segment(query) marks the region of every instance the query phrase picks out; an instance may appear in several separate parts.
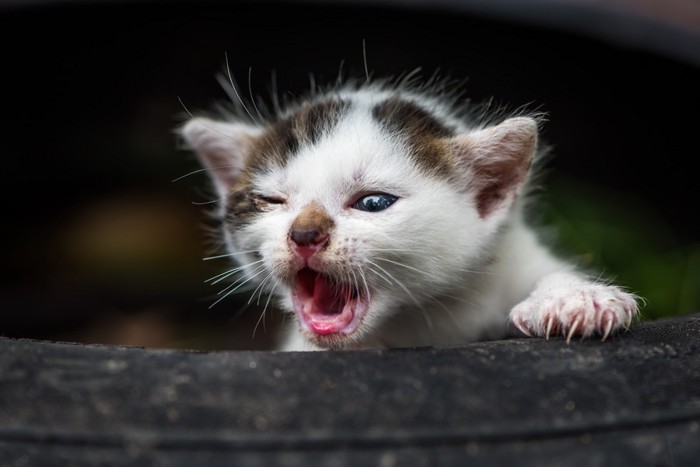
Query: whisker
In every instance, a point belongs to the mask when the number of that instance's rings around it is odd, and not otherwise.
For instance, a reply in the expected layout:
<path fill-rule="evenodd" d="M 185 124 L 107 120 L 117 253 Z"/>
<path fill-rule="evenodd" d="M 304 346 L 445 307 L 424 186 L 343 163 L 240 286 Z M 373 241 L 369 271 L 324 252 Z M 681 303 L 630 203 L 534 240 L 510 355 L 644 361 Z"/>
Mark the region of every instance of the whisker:
<path fill-rule="evenodd" d="M 381 256 L 377 256 L 376 259 L 388 262 L 408 269 L 413 270 L 425 276 L 430 277 L 431 275 L 426 272 L 400 262 L 389 259 Z M 492 271 L 485 271 L 457 268 L 443 266 L 444 268 L 452 271 L 468 273 L 474 274 L 491 275 L 495 275 L 496 273 Z"/>
<path fill-rule="evenodd" d="M 466 300 L 462 298 L 451 295 L 445 294 L 443 294 L 440 296 L 466 304 L 472 307 L 476 306 L 472 301 Z"/>
<path fill-rule="evenodd" d="M 461 324 L 447 306 L 442 303 L 441 301 L 434 297 L 431 297 L 431 300 L 439 305 L 450 317 L 454 323 L 458 330 L 459 329 L 461 333 L 462 331 Z"/>
<path fill-rule="evenodd" d="M 265 291 L 265 287 L 272 277 L 272 274 L 270 274 L 262 281 L 260 289 L 258 293 L 258 298 L 256 302 L 256 306 L 260 306 L 260 301 L 262 298 L 263 292 Z M 252 294 L 253 298 L 255 295 L 255 290 Z"/>
<path fill-rule="evenodd" d="M 394 285 L 393 283 L 382 274 L 373 268 L 372 267 L 368 267 L 369 270 L 386 281 L 389 285 Z"/>
<path fill-rule="evenodd" d="M 362 279 L 367 296 L 367 297 L 368 302 L 371 298 L 371 296 L 369 288 L 365 274 L 363 270 L 359 268 L 360 278 Z M 358 287 L 359 289 L 359 285 L 358 283 Z"/>
<path fill-rule="evenodd" d="M 195 206 L 204 206 L 214 204 L 219 204 L 224 199 L 222 198 L 213 200 L 208 201 L 204 201 L 200 202 L 192 201 L 191 204 Z"/>
<path fill-rule="evenodd" d="M 265 319 L 264 319 L 266 315 L 266 309 L 263 309 L 259 317 L 253 330 L 252 337 L 254 340 L 257 329 L 259 327 L 261 320 L 263 324 L 263 331 L 266 332 Z"/>
<path fill-rule="evenodd" d="M 194 118 L 194 116 L 192 112 L 190 112 L 190 111 L 179 96 L 177 98 L 181 106 L 188 115 L 192 118 Z"/>
<path fill-rule="evenodd" d="M 220 278 L 224 279 L 234 274 L 239 271 L 240 271 L 240 268 L 234 268 L 236 269 L 226 271 L 216 275 L 210 278 L 205 280 L 204 283 L 219 279 Z M 218 282 L 217 280 L 217 282 L 213 282 L 212 285 Z"/>
<path fill-rule="evenodd" d="M 244 275 L 218 292 L 217 295 L 222 294 L 230 288 L 235 286 L 243 281 L 242 283 L 246 283 L 250 281 L 250 280 L 258 275 L 264 270 L 264 266 L 259 266 L 250 273 L 258 273 L 251 277 Z"/>
<path fill-rule="evenodd" d="M 270 82 L 272 101 L 273 105 L 273 109 L 276 115 L 281 115 L 281 108 L 279 100 L 278 92 L 277 79 L 276 71 L 272 69 Z"/>
<path fill-rule="evenodd" d="M 228 138 L 231 138 L 231 135 L 224 132 L 212 126 L 204 125 L 200 119 L 199 124 L 211 131 L 219 134 Z M 186 107 L 184 103 L 180 97 L 178 97 L 178 101 L 190 118 L 195 119 L 195 115 Z M 201 169 L 199 171 L 213 170 L 223 168 L 237 167 L 233 165 L 223 165 L 225 166 L 220 166 Z M 192 172 L 172 181 L 176 181 L 180 179 L 190 175 L 193 173 L 197 173 L 198 171 Z"/>
<path fill-rule="evenodd" d="M 249 110 L 245 103 L 239 94 L 233 79 L 231 72 L 228 57 L 228 55 L 225 51 L 225 66 L 230 85 L 242 107 L 251 119 L 252 121 L 257 123 L 255 118 Z"/>
<path fill-rule="evenodd" d="M 422 314 L 431 333 L 434 333 L 435 327 L 434 329 L 434 324 L 429 312 L 425 309 L 422 309 Z"/>
<path fill-rule="evenodd" d="M 210 169 L 203 168 L 202 169 L 198 169 L 185 174 L 172 180 L 171 183 L 174 183 L 192 175 L 203 172 L 206 172 Z"/>
<path fill-rule="evenodd" d="M 201 260 L 206 261 L 217 259 L 236 256 L 239 255 L 251 253 L 259 253 L 260 250 L 255 249 L 257 250 L 237 251 L 239 252 L 230 253 L 219 255 L 214 256 L 206 257 Z"/>
<path fill-rule="evenodd" d="M 367 280 L 365 277 L 365 273 L 361 270 L 363 269 L 358 269 L 358 271 L 356 271 L 360 273 L 360 279 L 362 279 L 362 282 L 364 286 L 365 291 L 367 294 L 367 299 L 369 299 L 370 298 L 369 287 L 367 284 Z M 357 280 L 357 274 L 355 274 L 355 271 L 351 269 L 352 275 L 355 280 L 354 284 L 355 290 L 360 291 L 360 281 Z"/>
<path fill-rule="evenodd" d="M 263 290 L 264 292 L 264 287 L 267 281 L 272 277 L 272 273 L 269 273 L 260 283 L 254 290 L 251 294 L 250 299 L 249 297 L 248 303 L 251 303 L 254 299 L 255 295 L 259 292 L 258 299 L 256 303 L 256 305 L 260 305 L 259 304 Z"/>
<path fill-rule="evenodd" d="M 271 300 L 271 299 L 274 295 L 274 293 L 277 287 L 279 286 L 280 282 L 276 280 L 273 281 L 275 282 L 269 294 L 264 307 L 264 310 L 266 310 Z"/>
<path fill-rule="evenodd" d="M 271 290 L 260 316 L 257 321 L 255 326 L 253 330 L 252 338 L 254 339 L 258 327 L 262 319 L 263 327 L 263 331 L 266 332 L 265 319 L 264 320 L 268 306 L 276 288 L 279 284 L 279 282 L 275 281 L 275 284 Z M 270 274 L 266 279 L 266 280 L 273 276 Z"/>
<path fill-rule="evenodd" d="M 363 55 L 363 59 L 366 78 L 366 80 L 369 84 L 370 80 L 370 76 L 368 68 L 367 52 L 366 47 L 366 39 L 362 39 Z"/>
<path fill-rule="evenodd" d="M 246 268 L 254 265 L 263 262 L 262 258 L 261 260 L 254 262 L 249 263 L 226 271 L 210 278 L 203 282 L 206 283 L 212 281 L 210 285 L 214 285 L 229 277 Z"/>
<path fill-rule="evenodd" d="M 261 121 L 264 121 L 265 119 L 261 113 L 255 101 L 252 90 L 252 67 L 249 67 L 248 72 L 248 87 L 250 99 L 254 109 L 259 117 Z"/>
<path fill-rule="evenodd" d="M 373 265 L 378 268 L 395 282 L 395 284 L 399 286 L 406 294 L 419 308 L 423 306 L 420 303 L 408 289 L 405 285 L 385 269 L 379 265 L 371 261 L 368 261 Z"/>
<path fill-rule="evenodd" d="M 214 306 L 233 293 L 244 285 L 249 282 L 256 277 L 264 272 L 264 267 L 263 270 L 262 270 L 256 274 L 248 278 L 237 286 L 229 291 L 209 306 L 209 309 L 213 308 Z"/>
<path fill-rule="evenodd" d="M 236 273 L 245 268 L 245 266 L 241 266 L 233 269 L 230 269 L 207 279 L 203 282 L 205 283 L 213 281 L 211 285 L 213 285 L 230 276 Z"/>
<path fill-rule="evenodd" d="M 367 251 L 374 252 L 408 252 L 413 251 L 409 249 L 389 248 L 371 248 Z"/>
<path fill-rule="evenodd" d="M 385 258 L 381 257 L 377 257 L 376 259 L 381 260 L 400 266 L 417 272 L 426 276 L 430 276 L 429 274 L 423 271 L 411 266 L 395 261 Z"/>

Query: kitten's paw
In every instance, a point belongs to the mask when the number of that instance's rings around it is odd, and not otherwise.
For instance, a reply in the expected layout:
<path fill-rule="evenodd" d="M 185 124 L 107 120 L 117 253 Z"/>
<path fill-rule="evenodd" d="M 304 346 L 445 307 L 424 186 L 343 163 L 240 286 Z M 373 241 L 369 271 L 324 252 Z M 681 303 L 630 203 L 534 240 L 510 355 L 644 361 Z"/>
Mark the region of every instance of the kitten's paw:
<path fill-rule="evenodd" d="M 622 291 L 618 287 L 591 283 L 580 283 L 575 285 L 552 287 L 539 287 L 525 300 L 513 308 L 510 314 L 511 319 L 515 326 L 528 336 L 538 336 L 547 338 L 551 335 L 564 335 L 569 343 L 573 336 L 589 337 L 595 334 L 602 335 L 603 341 L 613 332 L 629 325 L 638 312 L 637 300 L 635 295 Z"/>

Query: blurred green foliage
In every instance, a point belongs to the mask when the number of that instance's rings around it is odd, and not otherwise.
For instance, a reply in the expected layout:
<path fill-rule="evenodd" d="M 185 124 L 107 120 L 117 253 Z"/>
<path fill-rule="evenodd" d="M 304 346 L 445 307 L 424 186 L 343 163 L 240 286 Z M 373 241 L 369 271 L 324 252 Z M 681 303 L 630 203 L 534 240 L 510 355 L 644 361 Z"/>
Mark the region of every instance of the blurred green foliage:
<path fill-rule="evenodd" d="M 562 254 L 580 255 L 581 264 L 595 273 L 602 271 L 603 278 L 612 280 L 644 298 L 646 303 L 642 310 L 642 319 L 652 319 L 672 315 L 700 311 L 700 240 L 684 240 L 672 228 L 660 213 L 638 197 L 561 176 L 553 176 L 546 182 L 547 192 L 540 200 L 544 209 L 544 221 L 556 228 L 558 236 L 555 243 Z"/>

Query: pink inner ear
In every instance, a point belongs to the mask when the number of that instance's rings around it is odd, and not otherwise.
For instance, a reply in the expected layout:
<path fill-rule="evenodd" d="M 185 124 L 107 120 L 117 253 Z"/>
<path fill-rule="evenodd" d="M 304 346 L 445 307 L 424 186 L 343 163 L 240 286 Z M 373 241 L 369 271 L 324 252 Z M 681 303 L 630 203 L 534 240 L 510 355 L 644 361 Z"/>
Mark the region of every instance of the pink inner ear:
<path fill-rule="evenodd" d="M 526 177 L 527 171 L 527 166 L 523 167 L 518 164 L 510 164 L 514 167 L 505 167 L 500 164 L 497 170 L 492 167 L 479 168 L 475 167 L 475 176 L 481 178 L 482 180 L 475 198 L 477 210 L 481 218 L 485 218 L 489 215 L 509 199 L 513 198 L 517 195 L 517 191 Z"/>
<path fill-rule="evenodd" d="M 238 123 L 221 122 L 203 118 L 193 118 L 182 128 L 181 133 L 185 140 L 198 156 L 203 166 L 207 168 L 220 194 L 224 197 L 238 180 L 243 170 L 246 158 L 255 137 L 260 132 L 256 128 Z"/>
<path fill-rule="evenodd" d="M 537 145 L 537 125 L 533 119 L 525 117 L 516 117 L 507 120 L 498 125 L 490 127 L 459 137 L 457 144 L 459 157 L 468 168 L 471 176 L 470 182 L 475 192 L 476 208 L 481 218 L 485 218 L 506 204 L 514 201 L 527 176 Z"/>
<path fill-rule="evenodd" d="M 227 193 L 236 183 L 242 171 L 241 164 L 233 155 L 230 148 L 212 145 L 212 146 L 205 148 L 199 156 L 204 166 L 208 169 L 210 174 L 213 178 L 219 190 Z"/>

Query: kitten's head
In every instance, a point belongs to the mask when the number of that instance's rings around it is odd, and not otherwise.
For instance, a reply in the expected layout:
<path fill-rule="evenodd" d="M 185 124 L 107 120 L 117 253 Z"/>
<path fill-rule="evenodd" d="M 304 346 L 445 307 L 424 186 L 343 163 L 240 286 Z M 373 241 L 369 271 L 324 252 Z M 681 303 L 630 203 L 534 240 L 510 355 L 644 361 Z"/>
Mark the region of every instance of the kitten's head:
<path fill-rule="evenodd" d="M 375 87 L 342 89 L 293 105 L 284 113 L 263 123 L 228 122 L 195 117 L 184 125 L 180 132 L 208 170 L 221 200 L 223 234 L 228 247 L 246 267 L 244 274 L 281 299 L 281 305 L 296 316 L 301 332 L 315 345 L 327 348 L 348 348 L 374 339 L 373 333 L 390 318 L 421 307 L 455 287 L 468 287 L 469 271 L 480 269 L 490 258 L 494 238 L 511 217 L 514 204 L 526 180 L 537 143 L 537 123 L 529 117 L 514 117 L 490 126 L 468 127 L 444 102 L 414 92 Z"/>

